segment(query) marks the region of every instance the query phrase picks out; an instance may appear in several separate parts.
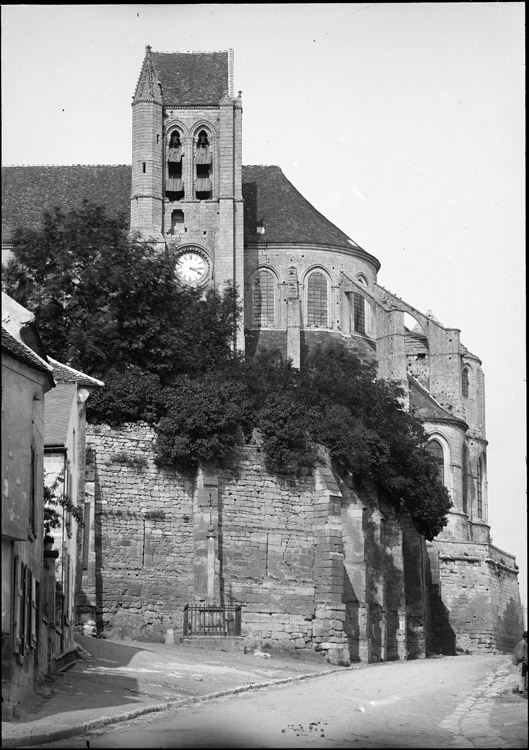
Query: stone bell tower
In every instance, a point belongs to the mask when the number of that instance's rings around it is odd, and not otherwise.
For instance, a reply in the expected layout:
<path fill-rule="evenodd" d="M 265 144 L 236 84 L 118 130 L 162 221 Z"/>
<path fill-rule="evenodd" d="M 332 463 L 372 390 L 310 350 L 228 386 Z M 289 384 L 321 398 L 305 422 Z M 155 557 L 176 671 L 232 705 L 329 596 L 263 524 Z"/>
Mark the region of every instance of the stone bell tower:
<path fill-rule="evenodd" d="M 220 290 L 228 283 L 235 285 L 242 300 L 244 289 L 243 260 L 242 137 L 242 104 L 240 95 L 233 97 L 233 50 L 211 53 L 157 53 L 147 46 L 142 68 L 132 103 L 133 117 L 131 215 L 131 229 L 156 242 L 175 259 L 175 277 L 179 283 L 200 286 L 213 285 Z M 244 340 L 242 329 L 237 332 L 236 348 L 243 349 Z"/>

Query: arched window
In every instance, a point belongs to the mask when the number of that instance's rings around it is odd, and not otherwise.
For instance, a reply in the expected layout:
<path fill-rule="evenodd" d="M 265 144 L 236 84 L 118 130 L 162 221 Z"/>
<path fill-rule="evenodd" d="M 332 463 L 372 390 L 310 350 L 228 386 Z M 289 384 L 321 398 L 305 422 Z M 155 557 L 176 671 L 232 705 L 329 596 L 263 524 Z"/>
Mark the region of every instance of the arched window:
<path fill-rule="evenodd" d="M 483 456 L 479 456 L 477 464 L 477 481 L 476 479 L 477 487 L 477 514 L 478 518 L 483 518 L 483 484 L 484 480 L 483 461 Z"/>
<path fill-rule="evenodd" d="M 195 185 L 195 195 L 197 199 L 206 199 L 211 198 L 212 192 L 211 176 L 212 172 L 212 159 L 209 138 L 206 130 L 200 130 L 198 134 L 195 155 L 195 168 L 196 172 Z"/>
<path fill-rule="evenodd" d="M 438 476 L 441 483 L 445 486 L 445 478 L 444 453 L 442 445 L 435 439 L 431 439 L 427 444 L 427 449 L 431 455 L 435 458 L 438 463 Z"/>
<path fill-rule="evenodd" d="M 252 292 L 252 315 L 254 327 L 273 327 L 275 322 L 275 295 L 274 290 L 275 286 L 273 274 L 263 269 L 258 271 L 253 277 Z"/>
<path fill-rule="evenodd" d="M 462 389 L 462 393 L 463 397 L 468 398 L 469 396 L 469 370 L 467 367 L 463 367 L 461 375 Z"/>
<path fill-rule="evenodd" d="M 324 273 L 320 271 L 313 271 L 308 278 L 307 293 L 307 326 L 327 327 L 328 324 L 327 279 Z"/>

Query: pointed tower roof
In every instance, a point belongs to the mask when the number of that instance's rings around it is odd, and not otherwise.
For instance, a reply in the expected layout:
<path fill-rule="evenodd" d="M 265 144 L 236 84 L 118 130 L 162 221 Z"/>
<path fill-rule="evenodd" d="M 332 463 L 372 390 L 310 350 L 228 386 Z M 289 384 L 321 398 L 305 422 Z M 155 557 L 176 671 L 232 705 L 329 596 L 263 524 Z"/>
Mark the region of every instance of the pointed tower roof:
<path fill-rule="evenodd" d="M 141 72 L 133 99 L 134 104 L 141 102 L 153 102 L 158 104 L 162 104 L 162 97 L 159 78 L 154 65 L 151 47 L 147 45 Z"/>
<path fill-rule="evenodd" d="M 168 53 L 160 52 L 152 52 L 152 59 L 155 66 L 160 83 L 164 106 L 213 105 L 217 106 L 227 91 L 232 97 L 232 50 L 208 53 L 202 52 Z"/>

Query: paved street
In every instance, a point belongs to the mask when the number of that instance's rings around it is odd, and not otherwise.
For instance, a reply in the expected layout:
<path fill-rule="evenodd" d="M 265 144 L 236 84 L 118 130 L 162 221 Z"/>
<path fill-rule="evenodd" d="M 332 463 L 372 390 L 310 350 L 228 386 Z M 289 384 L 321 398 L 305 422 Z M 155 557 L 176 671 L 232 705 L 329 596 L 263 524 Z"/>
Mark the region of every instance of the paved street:
<path fill-rule="evenodd" d="M 318 747 L 389 748 L 527 748 L 527 701 L 511 692 L 517 680 L 508 656 L 455 656 L 453 657 L 374 665 L 336 672 L 308 681 L 243 693 L 204 703 L 147 715 L 83 735 L 38 747 L 103 748 L 244 748 Z"/>

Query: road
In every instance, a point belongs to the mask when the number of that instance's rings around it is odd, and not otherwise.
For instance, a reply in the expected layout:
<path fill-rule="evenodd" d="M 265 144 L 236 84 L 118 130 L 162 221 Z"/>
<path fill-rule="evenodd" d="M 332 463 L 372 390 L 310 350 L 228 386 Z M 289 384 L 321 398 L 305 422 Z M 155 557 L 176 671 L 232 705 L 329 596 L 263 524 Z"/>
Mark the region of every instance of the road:
<path fill-rule="evenodd" d="M 244 693 L 159 714 L 151 714 L 86 735 L 42 746 L 52 748 L 321 748 L 441 748 L 528 747 L 525 738 L 505 740 L 493 715 L 494 700 L 490 700 L 498 667 L 498 657 L 484 656 L 460 657 L 380 664 L 331 674 L 309 681 Z M 521 704 L 513 705 L 519 725 Z"/>

